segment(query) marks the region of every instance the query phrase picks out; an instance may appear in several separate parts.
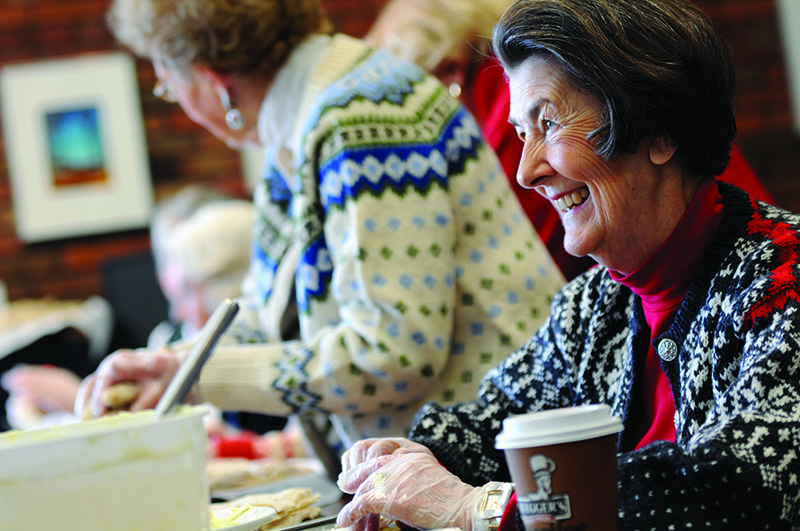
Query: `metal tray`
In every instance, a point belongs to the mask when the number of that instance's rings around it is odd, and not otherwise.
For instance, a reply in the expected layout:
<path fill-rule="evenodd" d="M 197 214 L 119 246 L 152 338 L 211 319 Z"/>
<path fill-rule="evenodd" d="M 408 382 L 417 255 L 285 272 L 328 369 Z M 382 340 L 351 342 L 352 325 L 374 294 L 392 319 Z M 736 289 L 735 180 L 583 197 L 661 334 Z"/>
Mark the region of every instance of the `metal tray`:
<path fill-rule="evenodd" d="M 249 494 L 272 493 L 298 487 L 309 488 L 315 493 L 319 493 L 322 497 L 314 504 L 318 506 L 325 506 L 339 501 L 344 495 L 337 485 L 330 480 L 324 473 L 313 473 L 293 477 L 270 483 L 232 489 L 215 490 L 211 492 L 212 501 L 229 501 Z"/>
<path fill-rule="evenodd" d="M 322 516 L 315 519 L 302 522 L 288 527 L 280 528 L 280 531 L 298 531 L 302 530 L 309 531 L 329 531 L 336 528 L 336 515 L 330 515 L 328 516 Z"/>

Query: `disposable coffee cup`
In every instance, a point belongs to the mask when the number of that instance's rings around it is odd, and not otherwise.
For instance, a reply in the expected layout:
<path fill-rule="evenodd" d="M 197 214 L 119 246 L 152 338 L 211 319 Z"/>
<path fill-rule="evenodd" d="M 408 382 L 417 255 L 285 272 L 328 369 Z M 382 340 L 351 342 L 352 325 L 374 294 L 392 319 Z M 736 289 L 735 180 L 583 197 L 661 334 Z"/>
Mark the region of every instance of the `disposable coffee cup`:
<path fill-rule="evenodd" d="M 617 531 L 618 500 L 616 438 L 622 427 L 621 421 L 612 415 L 608 405 L 587 405 L 545 411 L 509 417 L 503 421 L 503 429 L 496 439 L 496 448 L 504 451 L 516 492 L 518 508 L 527 531 Z"/>

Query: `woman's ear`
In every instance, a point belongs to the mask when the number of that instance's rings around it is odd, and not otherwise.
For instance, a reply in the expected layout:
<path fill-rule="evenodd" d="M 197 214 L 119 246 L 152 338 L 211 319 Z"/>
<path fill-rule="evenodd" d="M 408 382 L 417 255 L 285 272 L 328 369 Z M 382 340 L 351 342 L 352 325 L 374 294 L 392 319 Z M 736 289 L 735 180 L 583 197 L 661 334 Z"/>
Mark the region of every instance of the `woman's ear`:
<path fill-rule="evenodd" d="M 662 165 L 670 161 L 677 150 L 677 146 L 670 143 L 665 137 L 660 136 L 657 137 L 650 143 L 649 152 L 650 159 L 653 164 Z"/>
<path fill-rule="evenodd" d="M 467 71 L 469 66 L 469 61 L 468 57 L 455 55 L 451 55 L 442 59 L 432 72 L 441 82 L 447 86 L 456 84 L 463 88 L 466 84 Z"/>
<path fill-rule="evenodd" d="M 202 64 L 196 64 L 192 66 L 197 76 L 205 81 L 219 96 L 223 106 L 227 103 L 227 108 L 230 108 L 230 101 L 233 99 L 231 94 L 232 90 L 230 84 L 229 76 L 218 72 Z"/>

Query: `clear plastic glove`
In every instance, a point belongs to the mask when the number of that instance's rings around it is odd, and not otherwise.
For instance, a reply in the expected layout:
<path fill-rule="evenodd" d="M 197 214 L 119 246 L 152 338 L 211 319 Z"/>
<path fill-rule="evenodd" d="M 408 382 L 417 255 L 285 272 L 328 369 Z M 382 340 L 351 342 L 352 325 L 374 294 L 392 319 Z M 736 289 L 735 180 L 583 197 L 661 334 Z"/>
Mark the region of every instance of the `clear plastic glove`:
<path fill-rule="evenodd" d="M 441 466 L 432 454 L 415 452 L 387 455 L 368 460 L 339 476 L 338 485 L 343 492 L 354 493 L 354 498 L 338 513 L 337 522 L 338 527 L 351 527 L 355 531 L 378 531 L 379 516 L 419 529 L 454 527 L 470 530 L 475 512 L 484 494 L 483 487 L 473 487 L 465 483 Z"/>
<path fill-rule="evenodd" d="M 381 456 L 388 455 L 408 453 L 424 453 L 429 455 L 433 455 L 427 447 L 404 438 L 371 438 L 358 441 L 342 455 L 342 473 L 345 473 L 364 462 Z"/>
<path fill-rule="evenodd" d="M 110 387 L 122 382 L 133 382 L 139 384 L 140 392 L 127 408 L 131 411 L 139 411 L 155 407 L 170 381 L 180 366 L 181 355 L 171 350 L 166 350 L 157 352 L 147 351 L 120 350 L 109 356 L 102 362 L 95 373 L 83 380 L 75 402 L 75 414 L 82 418 L 96 418 L 105 415 L 109 410 L 102 400 L 104 392 Z"/>

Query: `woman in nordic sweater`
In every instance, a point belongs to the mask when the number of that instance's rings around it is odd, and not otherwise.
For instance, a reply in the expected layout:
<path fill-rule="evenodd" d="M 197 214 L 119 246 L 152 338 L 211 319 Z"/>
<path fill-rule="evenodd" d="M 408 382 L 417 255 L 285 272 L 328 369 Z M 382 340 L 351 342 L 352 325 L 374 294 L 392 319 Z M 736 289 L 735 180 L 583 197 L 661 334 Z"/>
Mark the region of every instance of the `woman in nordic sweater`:
<path fill-rule="evenodd" d="M 408 439 L 364 440 L 344 455 L 340 487 L 356 496 L 339 514 L 339 525 L 371 528 L 376 513 L 418 528 L 457 526 L 470 530 L 489 527 L 476 510 L 492 482 L 511 481 L 503 454 L 493 447 L 503 419 L 511 415 L 590 403 L 606 403 L 625 424 L 618 440 L 619 522 L 622 530 L 717 529 L 800 529 L 800 289 L 800 217 L 758 201 L 736 188 L 713 179 L 725 169 L 735 132 L 733 64 L 728 48 L 701 11 L 683 0 L 517 0 L 494 29 L 493 44 L 511 83 L 511 120 L 525 144 L 517 181 L 547 197 L 560 212 L 568 252 L 592 256 L 600 265 L 572 281 L 555 298 L 549 319 L 527 344 L 483 378 L 477 401 L 448 407 L 430 403 L 418 414 Z M 512 530 L 517 521 L 512 498 L 499 526 Z"/>
<path fill-rule="evenodd" d="M 429 399 L 451 404 L 474 396 L 482 376 L 545 321 L 553 295 L 564 280 L 523 214 L 492 151 L 486 145 L 474 120 L 435 78 L 418 67 L 343 35 L 333 35 L 317 0 L 113 0 L 110 13 L 111 29 L 123 43 L 153 62 L 158 79 L 157 93 L 180 104 L 190 117 L 233 147 L 259 145 L 266 148 L 264 176 L 255 192 L 256 213 L 252 269 L 238 319 L 199 377 L 199 396 L 223 409 L 253 411 L 277 415 L 318 412 L 335 416 L 346 439 L 407 434 L 414 413 Z M 123 351 L 111 356 L 83 386 L 79 408 L 89 405 L 94 415 L 106 413 L 98 397 L 104 388 L 123 380 L 139 380 L 144 390 L 131 409 L 153 407 L 178 364 L 179 354 Z"/>

